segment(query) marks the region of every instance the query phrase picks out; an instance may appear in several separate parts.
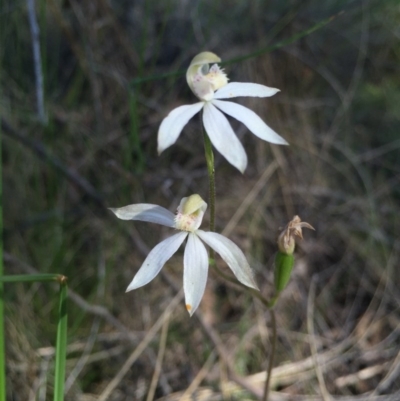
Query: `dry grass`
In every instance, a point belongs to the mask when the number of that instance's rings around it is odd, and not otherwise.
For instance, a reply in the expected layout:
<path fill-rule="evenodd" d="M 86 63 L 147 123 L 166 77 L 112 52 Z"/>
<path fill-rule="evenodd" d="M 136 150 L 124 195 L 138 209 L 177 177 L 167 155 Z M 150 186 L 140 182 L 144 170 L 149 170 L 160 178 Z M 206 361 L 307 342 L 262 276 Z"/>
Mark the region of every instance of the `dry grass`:
<path fill-rule="evenodd" d="M 181 296 L 182 256 L 173 257 L 158 277 L 145 287 L 125 295 L 124 290 L 148 252 L 168 231 L 153 225 L 118 221 L 104 208 L 142 202 L 159 204 L 174 211 L 182 197 L 195 192 L 207 197 L 207 175 L 198 120 L 188 124 L 175 146 L 156 156 L 156 133 L 161 120 L 174 106 L 194 102 L 182 75 L 157 80 L 159 74 L 184 70 L 193 56 L 204 49 L 213 50 L 225 60 L 244 55 L 291 36 L 344 9 L 345 13 L 315 33 L 281 49 L 225 67 L 232 81 L 252 81 L 280 88 L 281 94 L 265 100 L 240 99 L 290 142 L 290 148 L 276 147 L 261 142 L 232 120 L 249 156 L 249 166 L 243 176 L 217 154 L 217 228 L 241 246 L 254 267 L 262 293 L 270 296 L 277 230 L 297 213 L 316 228 L 316 233 L 308 232 L 298 247 L 293 278 L 277 306 L 278 332 L 277 360 L 273 371 L 271 400 L 399 400 L 400 320 L 399 269 L 399 146 L 399 8 L 395 1 L 345 2 L 294 2 L 291 6 L 278 2 L 187 2 L 181 1 L 147 2 L 36 1 L 41 30 L 47 125 L 37 122 L 29 30 L 24 2 L 2 2 L 2 36 L 1 115 L 3 119 L 4 164 L 3 169 L 6 273 L 59 272 L 70 277 L 69 340 L 67 367 L 67 400 L 231 400 L 256 399 L 262 392 L 270 341 L 269 315 L 259 302 L 239 288 L 210 273 L 207 290 L 197 316 L 189 319 Z M 19 284 L 6 286 L 8 400 L 51 400 L 57 295 L 52 286 Z M 131 86 L 131 80 L 150 76 L 154 79 Z"/>

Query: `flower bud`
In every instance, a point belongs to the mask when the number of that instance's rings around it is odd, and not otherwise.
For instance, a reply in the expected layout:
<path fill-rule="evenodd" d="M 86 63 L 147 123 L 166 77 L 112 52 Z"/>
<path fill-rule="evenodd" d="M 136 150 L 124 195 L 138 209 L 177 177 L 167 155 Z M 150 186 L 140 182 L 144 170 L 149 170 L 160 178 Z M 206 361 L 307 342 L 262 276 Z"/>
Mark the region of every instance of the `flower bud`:
<path fill-rule="evenodd" d="M 275 268 L 274 279 L 275 289 L 279 294 L 286 287 L 289 281 L 290 277 L 294 264 L 294 257 L 291 253 L 290 255 L 278 251 L 275 258 Z"/>
<path fill-rule="evenodd" d="M 314 229 L 311 225 L 305 222 L 301 222 L 300 216 L 295 216 L 287 225 L 278 238 L 278 246 L 279 250 L 275 258 L 275 268 L 274 277 L 275 289 L 278 294 L 285 289 L 289 281 L 294 264 L 294 257 L 293 255 L 295 247 L 295 237 L 302 239 L 302 228 Z"/>

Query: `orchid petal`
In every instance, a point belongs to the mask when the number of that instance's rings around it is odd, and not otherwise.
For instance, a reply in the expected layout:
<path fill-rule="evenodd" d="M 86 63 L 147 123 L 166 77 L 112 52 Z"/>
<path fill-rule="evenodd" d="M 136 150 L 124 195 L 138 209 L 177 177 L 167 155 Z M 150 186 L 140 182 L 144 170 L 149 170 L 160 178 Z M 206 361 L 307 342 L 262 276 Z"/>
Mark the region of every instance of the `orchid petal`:
<path fill-rule="evenodd" d="M 166 209 L 160 206 L 151 204 L 133 204 L 124 207 L 118 208 L 109 208 L 117 217 L 123 220 L 136 220 L 150 222 L 170 227 L 175 227 L 175 215 Z"/>
<path fill-rule="evenodd" d="M 235 167 L 243 173 L 247 165 L 247 156 L 244 149 L 225 116 L 215 107 L 210 103 L 206 103 L 204 107 L 203 116 L 203 123 L 206 131 L 212 143 L 219 152 Z"/>
<path fill-rule="evenodd" d="M 274 95 L 281 90 L 269 87 L 260 84 L 252 83 L 247 83 L 231 82 L 226 85 L 215 92 L 214 99 L 224 99 L 236 97 L 269 97 Z"/>
<path fill-rule="evenodd" d="M 172 256 L 176 252 L 187 236 L 188 232 L 180 232 L 164 240 L 151 250 L 147 257 L 129 285 L 126 291 L 127 292 L 143 286 L 150 282 L 160 271 L 164 265 Z"/>
<path fill-rule="evenodd" d="M 208 272 L 208 255 L 204 245 L 194 233 L 190 233 L 188 237 L 184 255 L 184 270 L 183 281 L 186 307 L 190 315 L 192 315 L 198 307 L 204 294 Z"/>
<path fill-rule="evenodd" d="M 183 128 L 194 115 L 200 111 L 204 104 L 203 102 L 199 102 L 192 105 L 187 105 L 181 106 L 171 111 L 167 117 L 163 120 L 160 126 L 158 133 L 158 152 L 159 154 L 167 148 L 175 143 L 179 136 Z"/>
<path fill-rule="evenodd" d="M 228 265 L 238 280 L 243 284 L 254 289 L 258 289 L 253 276 L 253 272 L 247 261 L 246 257 L 236 244 L 222 235 L 212 232 L 205 232 L 201 230 L 197 230 L 196 233 L 204 242 L 217 252 Z"/>
<path fill-rule="evenodd" d="M 261 139 L 275 144 L 288 145 L 288 142 L 284 139 L 268 126 L 264 122 L 256 113 L 249 109 L 239 104 L 227 101 L 213 100 L 212 103 L 225 113 L 241 122 L 255 135 Z"/>

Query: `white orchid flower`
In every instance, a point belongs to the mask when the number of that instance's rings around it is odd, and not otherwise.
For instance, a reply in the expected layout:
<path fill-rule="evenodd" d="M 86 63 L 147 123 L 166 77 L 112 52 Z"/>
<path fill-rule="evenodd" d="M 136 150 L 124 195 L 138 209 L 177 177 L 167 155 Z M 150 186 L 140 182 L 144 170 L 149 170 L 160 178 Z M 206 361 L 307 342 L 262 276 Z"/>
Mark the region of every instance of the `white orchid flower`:
<path fill-rule="evenodd" d="M 213 64 L 210 69 L 209 64 L 222 61 L 218 56 L 210 52 L 202 52 L 193 59 L 187 71 L 186 78 L 189 86 L 195 95 L 199 98 L 200 102 L 190 105 L 181 106 L 171 111 L 161 124 L 158 133 L 158 150 L 159 154 L 175 143 L 184 127 L 193 116 L 203 109 L 203 123 L 206 131 L 213 145 L 229 162 L 243 173 L 247 165 L 247 155 L 226 117 L 220 111 L 242 122 L 254 135 L 273 144 L 288 145 L 287 141 L 266 125 L 260 117 L 251 110 L 241 105 L 232 102 L 219 100 L 243 96 L 258 97 L 271 97 L 280 90 L 253 83 L 240 83 L 236 82 L 228 83 L 228 79 L 225 73 L 217 64 Z"/>
<path fill-rule="evenodd" d="M 253 277 L 253 273 L 243 253 L 236 244 L 227 238 L 214 232 L 207 232 L 199 230 L 207 205 L 199 195 L 195 194 L 182 199 L 175 215 L 163 207 L 150 204 L 135 204 L 119 208 L 110 208 L 118 218 L 125 220 L 137 220 L 155 223 L 181 230 L 180 232 L 164 240 L 152 249 L 126 290 L 127 292 L 143 286 L 150 282 L 160 271 L 163 266 L 176 252 L 187 237 L 184 255 L 184 270 L 183 281 L 186 307 L 191 316 L 198 307 L 204 293 L 208 272 L 209 261 L 207 252 L 203 242 L 210 246 L 214 251 L 218 253 L 231 269 L 238 280 L 243 284 L 252 288 L 258 289 Z"/>

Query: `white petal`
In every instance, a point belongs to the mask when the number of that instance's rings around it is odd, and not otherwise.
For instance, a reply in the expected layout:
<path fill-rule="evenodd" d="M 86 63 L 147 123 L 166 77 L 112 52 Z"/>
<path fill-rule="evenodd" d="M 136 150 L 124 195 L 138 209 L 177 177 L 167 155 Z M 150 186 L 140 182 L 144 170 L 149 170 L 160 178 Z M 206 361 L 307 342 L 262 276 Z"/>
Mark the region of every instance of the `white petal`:
<path fill-rule="evenodd" d="M 143 286 L 150 282 L 160 271 L 164 265 L 178 249 L 188 234 L 187 232 L 180 232 L 166 239 L 153 248 L 143 263 L 141 267 L 129 285 L 126 291 L 127 292 Z"/>
<path fill-rule="evenodd" d="M 243 173 L 247 165 L 247 156 L 244 149 L 225 116 L 210 103 L 206 103 L 204 107 L 203 116 L 203 123 L 206 131 L 212 143 L 215 147 L 228 161 L 230 163 L 237 168 Z"/>
<path fill-rule="evenodd" d="M 225 113 L 236 119 L 244 124 L 253 134 L 266 141 L 276 144 L 288 145 L 287 141 L 284 139 L 268 126 L 264 122 L 256 113 L 249 109 L 239 104 L 231 102 L 218 100 L 213 100 L 212 103 Z"/>
<path fill-rule="evenodd" d="M 215 92 L 214 99 L 225 99 L 229 98 L 246 96 L 255 97 L 269 97 L 274 95 L 281 90 L 269 87 L 260 84 L 252 83 L 247 83 L 231 82 L 226 85 Z"/>
<path fill-rule="evenodd" d="M 163 120 L 160 126 L 158 133 L 158 152 L 159 154 L 167 148 L 175 143 L 179 136 L 183 128 L 194 115 L 200 111 L 204 104 L 203 102 L 199 102 L 192 105 L 187 105 L 181 106 L 171 111 L 167 117 Z"/>
<path fill-rule="evenodd" d="M 133 204 L 124 207 L 118 208 L 109 208 L 117 217 L 123 220 L 136 220 L 150 222 L 159 224 L 170 227 L 175 227 L 175 215 L 166 209 L 160 206 L 151 204 Z"/>
<path fill-rule="evenodd" d="M 246 257 L 237 245 L 227 238 L 219 234 L 212 232 L 205 232 L 197 229 L 196 234 L 213 249 L 218 253 L 231 269 L 238 280 L 243 284 L 252 288 L 258 289 L 253 276 L 253 272 L 247 261 Z"/>
<path fill-rule="evenodd" d="M 184 272 L 183 281 L 186 307 L 190 315 L 192 315 L 198 307 L 203 296 L 206 284 L 208 272 L 208 255 L 205 247 L 201 241 L 197 237 L 194 233 L 189 233 L 184 255 Z"/>

